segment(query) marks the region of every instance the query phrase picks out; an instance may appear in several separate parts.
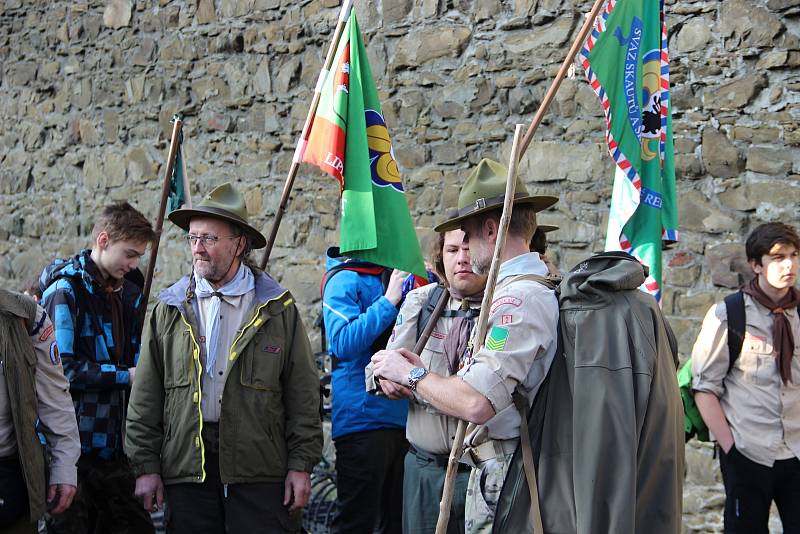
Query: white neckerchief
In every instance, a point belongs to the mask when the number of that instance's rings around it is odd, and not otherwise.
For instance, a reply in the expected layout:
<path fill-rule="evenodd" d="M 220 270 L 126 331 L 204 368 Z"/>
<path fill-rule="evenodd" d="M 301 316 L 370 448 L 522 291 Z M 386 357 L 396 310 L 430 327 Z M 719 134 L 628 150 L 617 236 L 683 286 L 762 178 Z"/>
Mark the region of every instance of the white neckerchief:
<path fill-rule="evenodd" d="M 241 263 L 237 274 L 230 282 L 223 287 L 215 290 L 207 280 L 195 274 L 196 285 L 195 289 L 196 295 L 200 298 L 212 298 L 206 318 L 205 333 L 207 341 L 206 346 L 206 372 L 212 377 L 218 349 L 219 331 L 219 320 L 222 297 L 227 296 L 241 296 L 255 289 L 255 280 L 251 270 Z"/>

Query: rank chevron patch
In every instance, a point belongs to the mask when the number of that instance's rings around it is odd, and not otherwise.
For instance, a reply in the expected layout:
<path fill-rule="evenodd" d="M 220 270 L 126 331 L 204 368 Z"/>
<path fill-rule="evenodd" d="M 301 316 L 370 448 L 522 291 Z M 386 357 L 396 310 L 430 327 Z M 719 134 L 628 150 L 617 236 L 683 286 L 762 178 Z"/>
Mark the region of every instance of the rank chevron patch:
<path fill-rule="evenodd" d="M 486 339 L 485 346 L 488 349 L 494 351 L 500 351 L 504 349 L 509 333 L 507 328 L 494 325 Z"/>

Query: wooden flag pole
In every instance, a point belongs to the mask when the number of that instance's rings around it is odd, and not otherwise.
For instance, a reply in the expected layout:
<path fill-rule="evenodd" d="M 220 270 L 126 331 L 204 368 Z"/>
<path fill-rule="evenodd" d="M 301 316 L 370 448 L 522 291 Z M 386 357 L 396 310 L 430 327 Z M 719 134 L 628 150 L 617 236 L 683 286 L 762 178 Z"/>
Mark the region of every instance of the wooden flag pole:
<path fill-rule="evenodd" d="M 140 308 L 142 312 L 146 311 L 149 298 L 156 261 L 158 255 L 159 247 L 166 207 L 170 189 L 170 184 L 174 168 L 183 122 L 181 116 L 175 115 L 171 140 L 165 170 L 163 182 L 159 209 L 155 229 L 156 236 L 153 240 L 144 285 L 142 301 Z"/>
<path fill-rule="evenodd" d="M 317 108 L 319 104 L 322 85 L 327 74 L 331 67 L 343 31 L 353 5 L 353 0 L 344 0 L 333 38 L 330 44 L 325 61 L 317 82 L 309 111 L 302 129 L 286 181 L 283 190 L 279 205 L 271 228 L 266 247 L 259 266 L 262 270 L 266 268 L 283 216 L 286 211 L 294 181 L 301 162 L 302 155 Z"/>
<path fill-rule="evenodd" d="M 518 163 L 521 155 L 520 146 L 523 125 L 517 124 L 515 130 L 507 178 L 504 203 L 491 265 L 488 275 L 473 345 L 475 352 L 484 345 L 488 323 L 489 314 L 505 244 L 512 213 Z M 466 421 L 460 420 L 451 450 L 446 473 L 436 530 L 436 534 L 446 534 L 450 514 L 455 477 L 467 428 Z"/>
<path fill-rule="evenodd" d="M 551 84 L 530 125 L 523 138 L 520 153 L 520 159 L 527 149 L 532 139 L 546 112 L 577 54 L 593 27 L 594 23 L 606 0 L 596 0 L 584 23 L 570 49 L 555 78 Z"/>

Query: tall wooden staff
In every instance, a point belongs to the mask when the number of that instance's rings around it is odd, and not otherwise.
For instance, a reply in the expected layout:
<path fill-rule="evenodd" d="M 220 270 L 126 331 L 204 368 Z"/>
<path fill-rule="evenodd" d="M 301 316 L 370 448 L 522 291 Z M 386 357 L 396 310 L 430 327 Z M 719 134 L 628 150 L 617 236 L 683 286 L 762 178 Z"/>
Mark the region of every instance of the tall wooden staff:
<path fill-rule="evenodd" d="M 513 208 L 513 201 L 515 193 L 517 169 L 520 155 L 519 150 L 519 144 L 522 133 L 523 125 L 517 123 L 512 147 L 505 192 L 505 197 L 492 261 L 487 280 L 473 345 L 476 351 L 483 346 L 485 340 L 491 304 L 503 253 Z M 446 532 L 450 514 L 455 476 L 467 428 L 466 422 L 460 419 L 449 458 L 436 530 L 436 534 L 442 534 Z"/>
<path fill-rule="evenodd" d="M 286 210 L 293 185 L 301 160 L 305 144 L 318 107 L 323 82 L 333 62 L 338 45 L 353 4 L 353 0 L 344 0 L 333 38 L 330 44 L 324 64 L 319 76 L 314 92 L 311 105 L 303 127 L 283 190 L 281 198 L 260 264 L 262 271 L 266 268 L 278 231 L 283 216 Z"/>
<path fill-rule="evenodd" d="M 155 229 L 156 237 L 153 239 L 151 252 L 144 285 L 141 309 L 142 311 L 146 310 L 147 305 L 149 298 L 156 261 L 158 253 L 166 207 L 170 189 L 170 184 L 173 173 L 183 122 L 181 116 L 175 115 L 172 134 L 164 176 L 159 209 Z"/>
<path fill-rule="evenodd" d="M 527 149 L 532 139 L 563 80 L 578 51 L 585 41 L 593 27 L 594 23 L 606 0 L 595 0 L 594 4 L 551 85 L 537 111 L 522 141 L 517 159 L 515 150 L 517 143 L 517 136 L 515 131 L 515 138 L 512 150 L 512 160 L 520 159 Z M 437 525 L 436 534 L 444 534 L 446 530 L 449 519 L 454 481 L 457 465 L 457 457 L 462 447 L 467 428 L 465 421 L 460 421 L 457 429 L 452 448 L 445 480 Z M 485 324 L 483 331 L 478 330 L 477 334 L 480 341 L 476 346 L 482 345 L 485 337 Z M 488 306 L 484 297 L 480 318 L 482 319 L 485 311 Z M 485 291 L 485 297 L 493 292 L 494 280 L 492 286 L 492 291 Z M 500 235 L 498 235 L 498 247 L 500 244 Z M 510 197 L 506 196 L 506 204 Z M 509 168 L 509 177 L 512 169 Z M 489 280 L 492 280 L 490 271 Z M 519 124 L 516 131 L 519 132 Z M 508 187 L 506 193 L 508 195 Z"/>

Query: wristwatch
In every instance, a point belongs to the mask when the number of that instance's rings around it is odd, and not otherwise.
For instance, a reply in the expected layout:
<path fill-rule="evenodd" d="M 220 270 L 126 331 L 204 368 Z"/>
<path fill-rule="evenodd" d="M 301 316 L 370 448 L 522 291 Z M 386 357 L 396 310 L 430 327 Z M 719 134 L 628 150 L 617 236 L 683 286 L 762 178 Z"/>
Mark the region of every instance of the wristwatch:
<path fill-rule="evenodd" d="M 424 378 L 428 374 L 428 370 L 424 368 L 420 367 L 416 367 L 410 370 L 408 381 L 409 386 L 412 391 L 416 391 L 417 383 Z"/>

